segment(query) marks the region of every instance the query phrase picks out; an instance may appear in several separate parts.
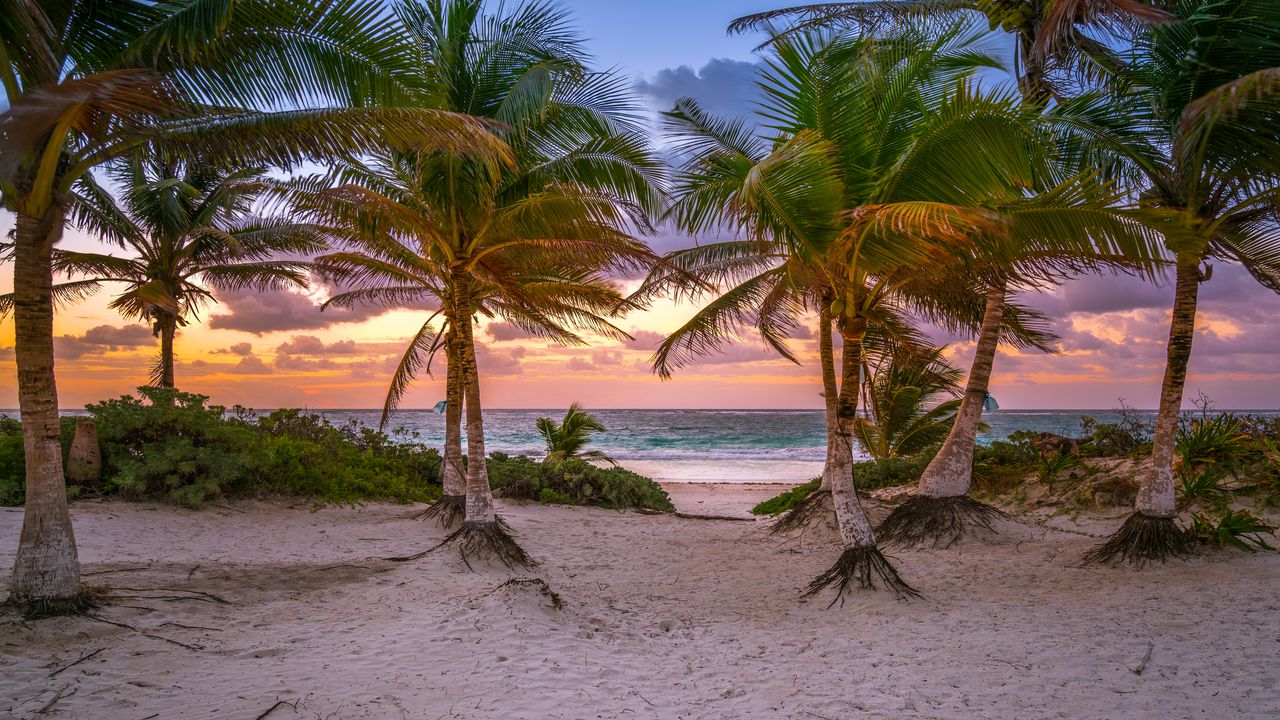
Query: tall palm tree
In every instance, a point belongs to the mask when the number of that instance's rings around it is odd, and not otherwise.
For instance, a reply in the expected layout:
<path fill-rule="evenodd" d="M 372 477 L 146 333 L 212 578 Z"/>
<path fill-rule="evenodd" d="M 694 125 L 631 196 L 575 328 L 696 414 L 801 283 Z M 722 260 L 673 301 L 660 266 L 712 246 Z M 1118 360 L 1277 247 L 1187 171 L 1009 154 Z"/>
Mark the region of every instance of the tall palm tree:
<path fill-rule="evenodd" d="M 602 460 L 614 464 L 614 460 L 601 451 L 583 449 L 590 443 L 594 433 L 607 431 L 605 426 L 596 418 L 584 410 L 580 403 L 575 402 L 569 408 L 562 421 L 558 423 L 551 418 L 539 418 L 536 423 L 537 430 L 546 443 L 548 460 L 557 461 L 575 458 Z"/>
<path fill-rule="evenodd" d="M 686 258 L 719 257 L 710 264 L 736 284 L 667 340 L 655 357 L 659 367 L 712 347 L 742 321 L 745 309 L 756 304 L 771 328 L 794 327 L 798 304 L 789 300 L 799 286 L 824 299 L 844 343 L 827 467 L 839 525 L 847 531 L 845 556 L 811 588 L 812 592 L 834 583 L 842 593 L 852 577 L 871 577 L 858 568 L 886 567 L 852 490 L 852 446 L 864 345 L 872 328 L 892 327 L 891 319 L 914 315 L 950 322 L 962 317 L 975 324 L 974 289 L 1009 279 L 1036 281 L 1013 261 L 1024 254 L 1124 254 L 1151 253 L 1151 233 L 1109 208 L 1117 193 L 1088 174 L 1065 173 L 1055 160 L 1050 136 L 1039 127 L 1038 112 L 1001 93 L 975 93 L 965 79 L 976 63 L 993 62 L 973 50 L 974 37 L 957 25 L 936 32 L 907 30 L 890 40 L 876 41 L 831 35 L 793 34 L 775 41 L 764 85 L 768 100 L 761 113 L 778 138 L 764 144 L 737 126 L 711 122 L 686 102 L 671 115 L 693 157 L 682 172 L 673 213 L 691 230 L 700 231 L 712 223 L 748 234 L 750 242 L 787 261 L 780 263 L 746 255 L 747 246 L 713 245 L 687 252 Z M 1013 314 L 996 328 L 996 337 L 1032 317 Z M 893 587 L 896 575 L 883 578 Z"/>
<path fill-rule="evenodd" d="M 880 460 L 913 455 L 942 442 L 953 424 L 961 402 L 958 398 L 962 372 L 945 361 L 940 348 L 932 348 L 922 352 L 901 351 L 892 353 L 875 364 L 868 363 L 863 373 L 866 417 L 859 417 L 855 429 L 857 440 L 873 459 Z M 940 400 L 949 394 L 952 399 Z"/>
<path fill-rule="evenodd" d="M 171 162 L 143 158 L 139 153 L 113 167 L 112 178 L 124 191 L 120 203 L 88 176 L 69 193 L 72 219 L 79 227 L 91 230 L 100 238 L 132 252 L 133 256 L 54 250 L 54 272 L 83 277 L 54 286 L 55 297 L 86 294 L 109 282 L 125 284 L 108 306 L 128 318 L 147 322 L 161 342 L 159 355 L 151 376 L 152 385 L 175 387 L 175 337 L 179 327 L 185 327 L 206 303 L 217 302 L 210 289 L 229 291 L 244 289 L 265 290 L 307 285 L 307 264 L 299 258 L 326 248 L 330 234 L 322 227 L 281 218 L 256 216 L 252 205 L 277 184 L 268 180 L 262 167 L 227 172 L 196 162 Z M 7 313 L 12 308 L 12 295 L 0 297 L 0 311 Z"/>
<path fill-rule="evenodd" d="M 400 103 L 421 93 L 400 71 L 405 47 L 394 24 L 373 0 L 306 0 L 285 4 L 266 2 L 209 3 L 198 0 L 84 2 L 77 0 L 5 0 L 0 3 L 0 83 L 9 109 L 0 114 L 0 190 L 5 208 L 17 214 L 14 249 L 14 309 L 19 391 L 26 451 L 27 502 L 15 565 L 11 599 L 34 614 L 70 611 L 86 603 L 67 505 L 58 440 L 57 398 L 53 359 L 53 251 L 70 216 L 69 193 L 96 167 L 148 145 L 164 153 L 197 153 L 216 165 L 291 164 L 302 159 L 347 153 L 388 141 L 501 152 L 485 129 L 469 119 L 433 111 L 377 108 L 376 103 Z"/>
<path fill-rule="evenodd" d="M 1085 556 L 1094 563 L 1118 559 L 1139 565 L 1189 554 L 1190 543 L 1176 522 L 1176 486 L 1172 467 L 1187 369 L 1194 339 L 1199 285 L 1211 279 L 1211 260 L 1241 263 L 1264 288 L 1280 291 L 1280 5 L 1263 0 L 1177 0 L 1168 4 L 1179 23 L 1151 28 L 1136 41 L 1127 65 L 1119 74 L 1119 93 L 1099 101 L 1100 107 L 1114 111 L 1111 125 L 1097 128 L 1093 137 L 1110 150 L 1120 152 L 1143 174 L 1142 204 L 1167 218 L 1167 250 L 1175 259 L 1174 295 L 1166 364 L 1154 432 L 1151 470 L 1142 477 L 1134 512 L 1108 541 Z"/>
<path fill-rule="evenodd" d="M 1013 35 L 1019 94 L 1027 106 L 1043 108 L 1050 102 L 1068 97 L 1071 89 L 1119 64 L 1109 42 L 1097 39 L 1099 30 L 1125 34 L 1144 24 L 1169 22 L 1171 16 L 1157 5 L 1134 0 L 1065 0 L 1061 2 L 1034 2 L 1018 0 L 871 0 L 864 2 L 825 3 L 796 6 L 739 18 L 729 28 L 739 32 L 781 21 L 791 23 L 786 33 L 816 28 L 851 26 L 867 32 L 881 32 L 909 21 L 928 23 L 981 15 L 993 31 L 997 27 Z M 880 529 L 887 540 L 908 543 L 930 540 L 937 544 L 949 530 L 974 523 L 990 529 L 990 519 L 998 514 L 995 508 L 967 497 L 972 484 L 972 458 L 1010 295 L 1014 289 L 1007 274 L 993 273 L 991 282 L 978 293 L 985 300 L 984 319 L 977 334 L 976 348 L 957 420 L 938 454 L 923 473 L 913 498 L 896 508 Z M 945 544 L 950 545 L 958 538 L 951 536 Z M 1037 276 L 1043 268 L 1031 268 Z"/>
<path fill-rule="evenodd" d="M 630 228 L 646 229 L 661 200 L 661 167 L 637 121 L 639 110 L 622 77 L 591 71 L 579 37 L 570 27 L 566 13 L 552 6 L 534 1 L 486 15 L 481 0 L 427 0 L 399 4 L 396 9 L 418 50 L 417 72 L 433 91 L 434 107 L 503 123 L 498 133 L 510 146 L 516 162 L 509 166 L 471 161 L 451 153 L 401 153 L 385 156 L 328 195 L 336 219 L 361 228 L 360 253 L 328 255 L 323 262 L 346 273 L 364 295 L 349 297 L 381 301 L 430 284 L 451 341 L 444 345 L 462 378 L 468 455 L 464 522 L 445 542 L 459 547 L 463 555 L 489 554 L 510 565 L 531 563 L 495 515 L 485 462 L 483 417 L 474 338 L 474 318 L 479 314 L 498 314 L 528 330 L 567 342 L 583 342 L 580 331 L 619 336 L 607 318 L 629 307 L 605 277 L 609 272 L 647 270 L 656 259 L 646 245 L 630 235 Z M 420 332 L 410 352 L 432 347 L 428 332 Z M 412 278 L 399 270 L 412 267 Z"/>
<path fill-rule="evenodd" d="M 823 483 L 829 486 L 846 551 L 834 567 L 810 585 L 810 595 L 834 584 L 837 600 L 855 582 L 869 588 L 878 580 L 902 597 L 916 594 L 876 548 L 875 537 L 852 483 L 852 447 L 867 332 L 891 327 L 908 307 L 928 312 L 935 306 L 911 301 L 929 271 L 961 261 L 973 244 L 967 236 L 984 236 L 994 229 L 985 210 L 959 196 L 924 190 L 928 177 L 948 177 L 945 159 L 965 163 L 963 174 L 978 183 L 1003 182 L 1004 173 L 989 160 L 1009 154 L 1003 149 L 980 151 L 989 134 L 975 131 L 989 125 L 1019 126 L 1018 114 L 1003 103 L 975 95 L 954 83 L 984 59 L 958 27 L 931 37 L 912 32 L 883 45 L 839 35 L 798 34 L 775 42 L 762 83 L 768 100 L 760 113 L 777 138 L 757 138 L 741 124 L 717 121 L 686 100 L 668 115 L 679 148 L 690 155 L 679 176 L 672 214 L 683 227 L 694 232 L 717 228 L 745 233 L 746 241 L 713 244 L 668 258 L 672 265 L 702 267 L 702 275 L 731 286 L 667 339 L 654 357 L 661 374 L 720 344 L 754 313 L 766 340 L 786 354 L 783 338 L 809 306 L 819 309 L 824 390 L 828 404 L 828 454 Z M 957 153 L 915 154 L 915 148 L 929 137 L 956 139 L 952 132 L 969 140 Z M 839 371 L 831 354 L 830 321 L 842 335 L 843 347 Z M 880 191 L 895 184 L 908 189 L 901 196 Z M 653 284 L 677 284 L 659 274 Z"/>

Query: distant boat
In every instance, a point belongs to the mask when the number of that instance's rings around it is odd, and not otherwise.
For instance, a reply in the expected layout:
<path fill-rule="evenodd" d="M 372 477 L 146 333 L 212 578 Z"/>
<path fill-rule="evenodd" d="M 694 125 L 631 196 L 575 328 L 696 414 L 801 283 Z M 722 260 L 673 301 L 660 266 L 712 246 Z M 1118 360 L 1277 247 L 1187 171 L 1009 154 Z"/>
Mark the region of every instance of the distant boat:
<path fill-rule="evenodd" d="M 438 401 L 433 408 L 434 413 L 439 415 L 444 413 L 447 407 L 447 401 Z"/>

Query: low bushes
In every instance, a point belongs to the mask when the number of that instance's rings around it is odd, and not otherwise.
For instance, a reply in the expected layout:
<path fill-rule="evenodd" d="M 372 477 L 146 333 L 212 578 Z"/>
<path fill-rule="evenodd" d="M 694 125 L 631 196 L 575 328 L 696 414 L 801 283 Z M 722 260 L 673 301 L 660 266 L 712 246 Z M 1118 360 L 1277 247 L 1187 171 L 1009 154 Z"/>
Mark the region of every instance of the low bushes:
<path fill-rule="evenodd" d="M 240 408 L 229 415 L 222 406 L 210 405 L 204 396 L 157 388 L 141 388 L 137 396 L 125 396 L 86 407 L 97 426 L 103 461 L 103 493 L 134 499 L 157 499 L 194 507 L 219 497 L 281 495 L 304 496 L 321 503 L 348 503 L 371 500 L 426 503 L 439 495 L 440 456 L 435 450 L 394 443 L 386 436 L 358 426 L 336 427 L 319 417 L 294 410 L 277 411 L 259 419 Z M 23 467 L 20 423 L 7 418 L 0 422 L 0 504 L 22 504 Z M 64 418 L 64 458 L 76 419 Z M 84 489 L 68 488 L 74 496 Z"/>
<path fill-rule="evenodd" d="M 559 460 L 536 461 L 525 456 L 511 457 L 501 453 L 493 453 L 488 460 L 489 477 L 496 493 L 507 498 L 573 505 L 590 505 L 611 508 L 643 508 L 667 512 L 673 511 L 674 507 L 665 491 L 652 480 L 620 467 L 600 467 L 578 458 Z"/>
<path fill-rule="evenodd" d="M 103 462 L 103 478 L 100 488 L 68 488 L 70 496 L 96 492 L 132 499 L 155 499 L 195 508 L 216 498 L 284 495 L 308 498 L 319 504 L 371 501 L 429 502 L 440 496 L 441 457 L 437 451 L 416 443 L 400 442 L 355 422 L 337 426 L 319 416 L 296 410 L 279 410 L 260 417 L 248 410 L 211 405 L 205 396 L 158 388 L 140 388 L 138 394 L 103 401 L 86 407 L 97 427 Z M 600 468 L 580 459 L 545 462 L 494 453 L 488 465 L 493 484 L 508 497 L 615 508 L 639 507 L 665 511 L 674 510 L 665 492 L 655 482 L 622 468 Z M 24 460 L 20 422 L 0 416 L 0 505 L 21 505 L 24 500 Z M 64 459 L 73 435 L 76 418 L 63 418 Z"/>
<path fill-rule="evenodd" d="M 917 481 L 936 453 L 936 447 L 929 452 L 906 457 L 890 457 L 875 461 L 858 462 L 853 465 L 854 486 L 861 492 L 887 487 L 893 487 Z M 756 505 L 750 512 L 757 515 L 776 515 L 795 507 L 819 487 L 820 477 Z"/>

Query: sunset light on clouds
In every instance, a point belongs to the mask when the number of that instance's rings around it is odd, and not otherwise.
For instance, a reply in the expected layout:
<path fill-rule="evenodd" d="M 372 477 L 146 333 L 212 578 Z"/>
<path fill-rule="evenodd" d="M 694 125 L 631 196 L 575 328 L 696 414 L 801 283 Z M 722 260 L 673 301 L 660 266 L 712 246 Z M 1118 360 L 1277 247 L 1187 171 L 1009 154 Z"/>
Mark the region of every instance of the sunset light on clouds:
<path fill-rule="evenodd" d="M 317 282 L 310 291 L 225 294 L 177 337 L 178 386 L 211 395 L 215 402 L 259 407 L 365 408 L 381 406 L 390 377 L 408 340 L 423 322 L 424 310 L 320 309 L 328 290 Z M 779 357 L 748 332 L 743 342 L 685 368 L 667 382 L 652 374 L 648 358 L 663 336 L 689 318 L 694 307 L 663 302 L 617 323 L 635 338 L 627 342 L 593 339 L 590 346 L 567 348 L 529 337 L 510 325 L 490 321 L 477 335 L 487 405 L 498 408 L 561 407 L 576 399 L 596 408 L 821 408 L 813 332 L 803 327 L 794 342 L 802 367 Z M 1137 407 L 1155 407 L 1163 367 L 1172 291 L 1128 277 L 1091 277 L 1071 281 L 1054 292 L 1022 298 L 1048 315 L 1061 339 L 1060 354 L 1049 356 L 1003 348 L 996 367 L 993 392 L 1006 408 L 1111 408 L 1122 399 Z M 617 67 L 635 79 L 635 89 L 656 114 L 684 95 L 696 97 L 715 113 L 747 114 L 754 95 L 752 37 L 727 37 L 722 30 L 730 18 L 771 4 L 726 2 L 624 4 L 569 2 L 601 66 Z M 1240 268 L 1220 265 L 1202 290 L 1199 326 L 1187 393 L 1188 403 L 1201 391 L 1225 408 L 1268 408 L 1280 405 L 1280 298 L 1259 286 Z M 124 320 L 106 307 L 110 291 L 60 310 L 55 329 L 60 406 L 73 408 L 144 385 L 158 344 L 148 328 Z M 12 319 L 0 323 L 0 407 L 17 406 Z M 443 374 L 419 378 L 402 407 L 430 407 L 443 397 Z M 972 339 L 934 332 L 935 341 L 949 344 L 947 358 L 967 368 Z M 649 240 L 659 252 L 689 245 L 693 240 L 663 230 Z M 101 248 L 92 238 L 68 230 L 64 248 Z M 0 215 L 0 233 L 12 229 L 12 215 Z M 661 19 L 678 10 L 678 28 Z M 648 42 L 657 32 L 663 33 L 664 43 Z M 11 287 L 8 267 L 2 287 Z"/>

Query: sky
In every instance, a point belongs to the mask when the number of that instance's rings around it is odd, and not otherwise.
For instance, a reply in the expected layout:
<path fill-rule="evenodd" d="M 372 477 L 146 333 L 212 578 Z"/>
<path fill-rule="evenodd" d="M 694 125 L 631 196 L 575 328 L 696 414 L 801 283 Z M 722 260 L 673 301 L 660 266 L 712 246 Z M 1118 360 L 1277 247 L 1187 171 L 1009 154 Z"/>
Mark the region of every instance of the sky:
<path fill-rule="evenodd" d="M 320 311 L 324 288 L 304 292 L 228 293 L 178 336 L 178 387 L 210 396 L 216 403 L 254 407 L 365 408 L 381 406 L 392 371 L 424 318 L 422 311 Z M 665 334 L 684 323 L 696 308 L 667 302 L 621 321 L 634 340 L 598 340 L 588 347 L 565 348 L 526 337 L 518 329 L 501 322 L 487 323 L 477 334 L 485 404 L 495 408 L 561 408 L 576 400 L 591 408 L 821 408 L 813 328 L 803 328 L 793 343 L 802 365 L 783 360 L 750 337 L 662 381 L 650 371 L 649 356 Z M 1007 409 L 1108 409 L 1123 403 L 1144 409 L 1157 405 L 1173 289 L 1123 277 L 1085 277 L 1050 292 L 1019 298 L 1049 314 L 1061 339 L 1060 353 L 1049 355 L 1001 349 L 991 391 Z M 727 37 L 724 27 L 736 16 L 776 6 L 776 2 L 681 1 L 619 2 L 567 0 L 598 64 L 626 75 L 655 114 L 687 95 L 716 113 L 746 115 L 752 100 L 756 36 Z M 1186 396 L 1188 405 L 1202 392 L 1223 408 L 1270 409 L 1280 407 L 1280 298 L 1260 287 L 1240 268 L 1220 265 L 1202 291 L 1201 309 Z M 158 344 L 149 329 L 113 314 L 106 293 L 60 311 L 54 328 L 60 406 L 68 408 L 127 393 L 145 382 Z M 0 321 L 0 408 L 17 407 L 12 319 Z M 420 377 L 402 406 L 430 407 L 443 397 L 443 365 L 434 377 Z M 973 349 L 972 338 L 950 336 L 936 329 L 930 332 L 956 366 L 967 368 Z M 661 252 L 692 244 L 691 239 L 666 231 L 649 240 Z M 63 245 L 74 249 L 101 249 L 94 239 L 69 231 Z M 0 269 L 0 287 L 11 288 L 11 266 Z M 13 216 L 0 213 L 0 233 L 12 228 Z"/>

